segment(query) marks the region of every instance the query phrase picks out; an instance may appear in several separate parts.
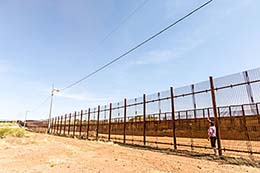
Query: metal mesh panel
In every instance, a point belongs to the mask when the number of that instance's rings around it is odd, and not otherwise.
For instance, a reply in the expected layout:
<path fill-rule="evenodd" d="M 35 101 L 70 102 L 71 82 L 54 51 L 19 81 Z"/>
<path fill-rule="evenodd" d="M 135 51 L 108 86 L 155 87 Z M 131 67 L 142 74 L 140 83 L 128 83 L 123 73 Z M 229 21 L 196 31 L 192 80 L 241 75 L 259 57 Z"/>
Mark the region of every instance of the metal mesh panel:
<path fill-rule="evenodd" d="M 238 156 L 251 156 L 256 154 L 260 154 L 260 138 L 259 133 L 260 129 L 260 117 L 259 113 L 260 107 L 260 69 L 255 69 L 215 79 L 210 81 L 206 81 L 174 89 L 174 99 L 172 104 L 171 90 L 161 92 L 148 95 L 144 98 L 126 99 L 126 105 L 122 102 L 113 103 L 111 110 L 109 105 L 101 106 L 99 112 L 97 107 L 83 112 L 82 117 L 80 112 L 69 114 L 53 118 L 51 133 L 58 135 L 63 135 L 83 137 L 88 137 L 88 139 L 101 139 L 140 145 L 148 145 L 152 147 L 163 148 L 172 148 L 174 143 L 174 138 L 173 134 L 176 134 L 177 150 L 187 150 L 202 153 L 208 153 L 213 154 L 212 148 L 208 139 L 208 129 L 209 125 L 208 118 L 218 124 L 220 135 L 218 140 L 222 145 L 221 149 L 225 155 Z M 46 129 L 47 123 L 45 124 L 38 124 L 39 131 Z M 175 108 L 174 116 L 175 120 L 172 119 L 172 105 Z M 216 107 L 214 106 L 214 92 L 216 99 Z M 210 84 L 214 84 L 215 88 L 211 88 Z M 214 119 L 214 110 L 216 110 L 216 116 Z M 36 129 L 35 125 L 30 127 Z"/>

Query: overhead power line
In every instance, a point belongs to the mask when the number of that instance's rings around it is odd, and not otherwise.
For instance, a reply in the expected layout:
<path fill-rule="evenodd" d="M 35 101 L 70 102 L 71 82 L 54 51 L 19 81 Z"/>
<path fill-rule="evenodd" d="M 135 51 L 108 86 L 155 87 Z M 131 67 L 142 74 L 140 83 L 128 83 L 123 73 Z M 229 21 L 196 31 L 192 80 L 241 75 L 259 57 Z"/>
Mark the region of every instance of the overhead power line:
<path fill-rule="evenodd" d="M 110 38 L 113 33 L 114 33 L 124 24 L 135 14 L 150 0 L 144 0 L 143 2 L 134 9 L 132 10 L 130 14 L 129 14 L 121 20 L 122 21 L 118 23 L 120 24 L 118 24 L 108 33 L 107 34 L 94 48 L 89 51 L 89 54 L 94 54 L 94 53 L 98 48 L 101 45 L 108 39 Z M 44 101 L 36 107 L 29 112 L 34 112 L 36 111 L 43 105 L 52 97 L 50 95 L 48 98 L 44 99 Z"/>
<path fill-rule="evenodd" d="M 48 100 L 52 97 L 50 96 L 49 96 L 45 99 L 44 99 L 42 103 L 41 103 L 36 107 L 29 112 L 35 112 L 36 111 L 43 105 L 48 101 L 50 101 Z"/>
<path fill-rule="evenodd" d="M 94 48 L 90 50 L 89 54 L 93 54 L 99 47 L 101 45 L 108 39 L 110 38 L 113 33 L 114 33 L 124 24 L 136 13 L 150 0 L 144 0 L 139 6 L 134 9 L 131 13 L 121 20 L 122 21 L 118 23 L 120 24 L 118 24 L 103 38 Z"/>
<path fill-rule="evenodd" d="M 78 84 L 92 76 L 109 66 L 118 61 L 124 57 L 137 49 L 153 39 L 157 37 L 161 34 L 168 30 L 177 24 L 190 16 L 194 13 L 198 11 L 212 2 L 214 0 L 210 0 L 208 1 L 190 12 L 176 21 L 169 25 L 153 35 L 148 38 L 135 46 L 129 50 L 118 57 L 116 58 L 104 65 L 87 75 L 80 79 L 61 89 L 60 91 L 63 91 L 73 87 L 74 86 Z"/>

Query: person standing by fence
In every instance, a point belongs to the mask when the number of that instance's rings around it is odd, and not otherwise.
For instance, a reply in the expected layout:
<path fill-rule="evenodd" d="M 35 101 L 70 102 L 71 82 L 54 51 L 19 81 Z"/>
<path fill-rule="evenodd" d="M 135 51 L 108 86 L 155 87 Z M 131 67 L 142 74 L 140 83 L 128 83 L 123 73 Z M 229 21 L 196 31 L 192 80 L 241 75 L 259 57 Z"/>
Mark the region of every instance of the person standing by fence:
<path fill-rule="evenodd" d="M 214 124 L 214 122 L 209 119 L 208 119 L 210 126 L 208 129 L 208 140 L 210 140 L 211 146 L 213 149 L 215 155 L 217 154 L 216 145 L 216 138 L 217 140 L 216 135 L 216 128 Z"/>

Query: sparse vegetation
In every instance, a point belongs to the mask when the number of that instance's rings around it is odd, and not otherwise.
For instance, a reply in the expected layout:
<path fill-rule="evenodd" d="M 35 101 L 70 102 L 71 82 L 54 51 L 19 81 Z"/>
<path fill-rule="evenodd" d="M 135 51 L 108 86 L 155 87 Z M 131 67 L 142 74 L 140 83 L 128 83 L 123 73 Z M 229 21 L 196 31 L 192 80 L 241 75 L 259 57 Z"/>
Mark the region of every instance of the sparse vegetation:
<path fill-rule="evenodd" d="M 10 123 L 0 123 L 0 138 L 4 138 L 8 136 L 19 137 L 21 137 L 25 136 L 26 132 L 27 133 L 24 129 L 20 128 L 14 124 Z"/>

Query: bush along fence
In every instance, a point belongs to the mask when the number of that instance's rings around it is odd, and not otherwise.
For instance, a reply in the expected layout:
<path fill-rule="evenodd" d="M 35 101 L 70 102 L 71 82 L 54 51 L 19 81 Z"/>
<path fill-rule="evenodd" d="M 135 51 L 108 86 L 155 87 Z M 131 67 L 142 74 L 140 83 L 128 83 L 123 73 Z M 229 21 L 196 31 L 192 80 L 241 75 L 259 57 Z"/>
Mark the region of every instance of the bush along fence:
<path fill-rule="evenodd" d="M 213 153 L 208 137 L 207 129 L 209 128 L 208 118 L 215 122 L 217 141 L 217 149 L 219 155 L 260 157 L 260 117 L 259 113 L 260 107 L 260 68 L 214 79 L 211 77 L 206 81 L 175 89 L 171 88 L 167 91 L 165 91 L 132 99 L 125 99 L 120 102 L 83 110 L 55 117 L 50 120 L 30 122 L 27 122 L 27 127 L 35 131 L 47 132 L 48 122 L 51 124 L 49 133 L 62 136 L 77 137 L 82 139 L 112 141 L 126 144 L 147 146 L 164 149 L 185 150 L 189 150 L 201 153 Z"/>

